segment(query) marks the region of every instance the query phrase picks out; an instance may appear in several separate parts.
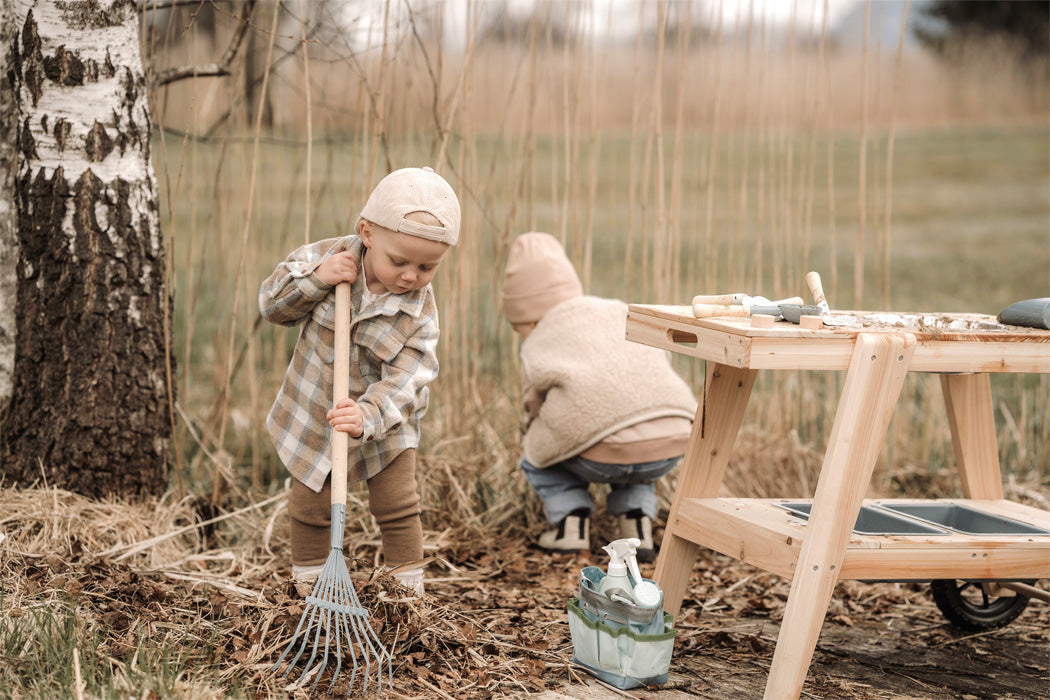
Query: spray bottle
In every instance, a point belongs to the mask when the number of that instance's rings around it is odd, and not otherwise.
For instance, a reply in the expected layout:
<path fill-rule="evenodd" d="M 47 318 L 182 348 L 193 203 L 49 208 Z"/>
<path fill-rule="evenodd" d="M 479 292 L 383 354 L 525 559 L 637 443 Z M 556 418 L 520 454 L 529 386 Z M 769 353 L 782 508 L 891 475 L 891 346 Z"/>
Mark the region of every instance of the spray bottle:
<path fill-rule="evenodd" d="M 633 601 L 632 591 L 633 586 L 628 576 L 627 561 L 634 562 L 634 570 L 637 571 L 636 551 L 641 542 L 638 538 L 628 538 L 615 540 L 602 548 L 609 554 L 610 559 L 607 570 L 607 575 L 601 579 L 598 591 L 607 595 L 611 589 L 619 589 Z M 636 580 L 640 580 L 640 576 L 636 576 Z"/>
<path fill-rule="evenodd" d="M 614 541 L 602 548 L 611 556 L 607 574 L 601 581 L 598 590 L 615 600 L 632 603 L 638 608 L 653 610 L 653 619 L 648 623 L 643 625 L 638 631 L 643 634 L 658 634 L 664 632 L 664 622 L 661 610 L 663 595 L 659 587 L 653 582 L 643 579 L 637 563 L 636 550 L 641 541 L 636 538 L 627 538 Z M 633 585 L 628 575 L 628 571 L 633 579 Z"/>

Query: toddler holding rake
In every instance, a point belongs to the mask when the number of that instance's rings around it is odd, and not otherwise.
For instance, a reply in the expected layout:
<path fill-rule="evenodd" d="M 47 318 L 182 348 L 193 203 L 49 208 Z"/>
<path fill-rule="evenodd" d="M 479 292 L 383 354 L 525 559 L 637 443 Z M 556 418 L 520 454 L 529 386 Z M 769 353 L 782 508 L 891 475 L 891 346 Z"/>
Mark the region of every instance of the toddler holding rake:
<path fill-rule="evenodd" d="M 282 326 L 302 325 L 288 371 L 267 419 L 267 428 L 280 458 L 294 477 L 288 506 L 294 579 L 304 582 L 316 580 L 330 551 L 330 506 L 331 472 L 330 428 L 349 433 L 348 481 L 367 479 L 369 509 L 380 529 L 385 563 L 388 570 L 423 559 L 420 499 L 415 478 L 415 454 L 420 438 L 420 420 L 428 408 L 429 384 L 437 375 L 438 314 L 431 281 L 449 249 L 457 243 L 461 216 L 458 200 L 450 185 L 430 168 L 404 168 L 385 176 L 371 193 L 355 225 L 355 234 L 308 244 L 293 251 L 260 286 L 259 305 L 264 318 Z M 332 406 L 336 284 L 351 282 L 350 397 Z M 399 582 L 419 595 L 423 593 L 422 567 L 394 573 Z"/>
<path fill-rule="evenodd" d="M 671 471 L 683 457 L 698 403 L 688 385 L 674 372 L 667 352 L 625 340 L 626 303 L 585 295 L 578 277 L 560 242 L 548 233 L 521 234 L 513 243 L 507 261 L 502 294 L 504 315 L 521 338 L 521 374 L 526 430 L 520 467 L 545 506 L 547 517 L 554 527 L 539 536 L 538 546 L 553 551 L 589 550 L 589 518 L 594 504 L 588 489 L 591 483 L 610 484 L 606 509 L 618 518 L 619 538 L 637 537 L 641 542 L 636 555 L 641 562 L 655 559 L 651 520 L 657 515 L 656 480 Z"/>

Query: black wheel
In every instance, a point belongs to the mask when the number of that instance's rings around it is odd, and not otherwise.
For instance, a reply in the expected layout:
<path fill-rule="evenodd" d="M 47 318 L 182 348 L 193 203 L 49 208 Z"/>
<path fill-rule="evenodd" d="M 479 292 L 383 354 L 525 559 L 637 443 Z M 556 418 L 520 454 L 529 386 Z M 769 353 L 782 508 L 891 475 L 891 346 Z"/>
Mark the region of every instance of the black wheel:
<path fill-rule="evenodd" d="M 1029 598 L 1021 594 L 995 597 L 987 595 L 981 581 L 966 581 L 942 579 L 932 581 L 930 585 L 933 598 L 937 606 L 945 617 L 954 625 L 965 630 L 977 632 L 1002 627 L 1010 623 L 1020 615 L 1027 605 Z"/>

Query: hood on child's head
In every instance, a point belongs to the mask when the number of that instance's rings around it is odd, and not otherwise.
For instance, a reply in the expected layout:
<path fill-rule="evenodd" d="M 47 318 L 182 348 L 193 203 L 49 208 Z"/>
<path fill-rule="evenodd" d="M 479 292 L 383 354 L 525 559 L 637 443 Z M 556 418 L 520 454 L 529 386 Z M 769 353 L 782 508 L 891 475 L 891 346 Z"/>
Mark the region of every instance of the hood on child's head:
<path fill-rule="evenodd" d="M 560 242 L 550 234 L 539 232 L 528 232 L 517 237 L 511 246 L 506 266 L 502 294 L 504 315 L 511 324 L 531 323 L 538 321 L 552 308 L 560 302 L 583 295 L 582 285 L 573 265 Z"/>
<path fill-rule="evenodd" d="M 359 232 L 361 220 L 367 220 L 386 229 L 448 244 L 453 247 L 458 241 L 461 218 L 460 206 L 456 194 L 448 183 L 430 167 L 410 167 L 394 171 L 380 181 L 370 195 L 355 225 L 355 232 Z M 439 223 L 432 225 L 420 222 L 417 215 L 413 221 L 408 216 L 420 213 L 427 214 Z"/>

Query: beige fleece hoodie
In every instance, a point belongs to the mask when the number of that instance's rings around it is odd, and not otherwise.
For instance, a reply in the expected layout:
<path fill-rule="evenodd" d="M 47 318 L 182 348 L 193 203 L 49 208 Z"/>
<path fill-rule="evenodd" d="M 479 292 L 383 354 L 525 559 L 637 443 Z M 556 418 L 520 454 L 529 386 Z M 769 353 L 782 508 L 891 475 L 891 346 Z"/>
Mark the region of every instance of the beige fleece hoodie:
<path fill-rule="evenodd" d="M 672 368 L 668 352 L 625 340 L 626 304 L 620 301 L 589 296 L 578 296 L 558 303 L 547 311 L 521 345 L 522 383 L 526 416 L 525 457 L 540 469 L 580 454 L 600 462 L 625 463 L 653 461 L 683 454 L 698 403 L 691 389 Z"/>

